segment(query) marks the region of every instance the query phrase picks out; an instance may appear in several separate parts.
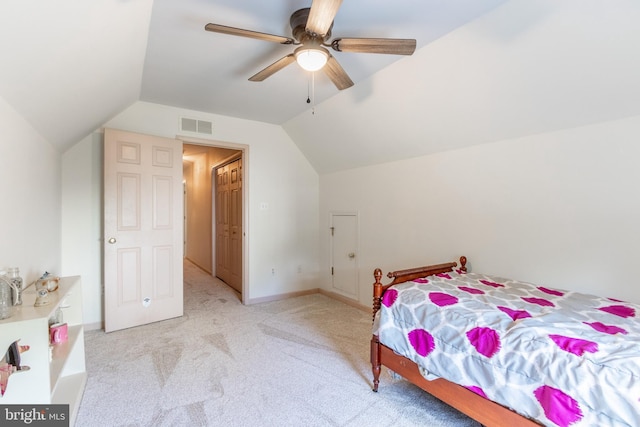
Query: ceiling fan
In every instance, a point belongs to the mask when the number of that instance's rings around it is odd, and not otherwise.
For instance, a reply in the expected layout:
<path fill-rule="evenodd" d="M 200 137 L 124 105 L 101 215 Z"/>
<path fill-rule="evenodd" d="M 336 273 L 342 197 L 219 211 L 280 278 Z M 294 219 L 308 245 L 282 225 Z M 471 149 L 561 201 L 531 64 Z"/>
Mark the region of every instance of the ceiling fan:
<path fill-rule="evenodd" d="M 343 0 L 313 0 L 311 7 L 298 10 L 291 15 L 290 22 L 293 37 L 286 37 L 210 23 L 205 26 L 205 30 L 220 33 L 251 38 L 288 45 L 298 46 L 294 51 L 273 63 L 249 78 L 250 81 L 262 81 L 294 62 L 296 62 L 307 71 L 316 71 L 321 69 L 340 91 L 355 84 L 326 47 L 331 47 L 334 51 L 345 52 L 374 53 L 404 55 L 411 55 L 416 49 L 416 39 L 364 38 L 337 38 L 327 43 L 330 37 L 334 19 Z"/>

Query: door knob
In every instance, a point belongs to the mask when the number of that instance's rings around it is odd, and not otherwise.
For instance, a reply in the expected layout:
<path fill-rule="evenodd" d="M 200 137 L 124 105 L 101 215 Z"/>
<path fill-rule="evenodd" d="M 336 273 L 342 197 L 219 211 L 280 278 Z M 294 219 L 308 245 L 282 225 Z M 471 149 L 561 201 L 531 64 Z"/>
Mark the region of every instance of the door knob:
<path fill-rule="evenodd" d="M 355 258 L 355 253 L 352 252 L 348 254 L 348 257 L 352 259 Z"/>
<path fill-rule="evenodd" d="M 111 238 L 107 241 L 111 244 L 112 244 L 116 243 L 116 239 L 112 237 L 113 238 Z"/>

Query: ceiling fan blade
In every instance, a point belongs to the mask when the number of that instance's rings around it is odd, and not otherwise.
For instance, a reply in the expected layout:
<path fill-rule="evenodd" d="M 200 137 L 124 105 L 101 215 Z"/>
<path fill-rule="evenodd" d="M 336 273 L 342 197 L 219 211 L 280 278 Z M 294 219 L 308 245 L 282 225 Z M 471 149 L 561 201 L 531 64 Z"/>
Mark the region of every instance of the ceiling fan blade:
<path fill-rule="evenodd" d="M 334 19 L 343 0 L 313 0 L 306 25 L 306 31 L 310 33 L 314 33 L 318 35 L 323 36 L 327 34 L 331 27 Z"/>
<path fill-rule="evenodd" d="M 329 77 L 336 87 L 340 90 L 346 89 L 354 85 L 353 82 L 345 71 L 334 57 L 330 56 L 326 64 L 323 68 L 325 74 Z"/>
<path fill-rule="evenodd" d="M 295 57 L 293 53 L 278 60 L 257 73 L 248 79 L 251 81 L 255 81 L 257 82 L 262 81 L 294 62 L 295 62 Z"/>
<path fill-rule="evenodd" d="M 378 38 L 342 38 L 333 40 L 331 44 L 332 48 L 337 51 L 346 52 L 377 53 L 383 54 L 412 55 L 416 47 L 416 39 L 400 39 Z"/>
<path fill-rule="evenodd" d="M 248 30 L 211 23 L 205 24 L 205 30 L 208 31 L 232 35 L 246 37 L 255 39 L 283 44 L 294 44 L 295 40 L 291 38 Z"/>

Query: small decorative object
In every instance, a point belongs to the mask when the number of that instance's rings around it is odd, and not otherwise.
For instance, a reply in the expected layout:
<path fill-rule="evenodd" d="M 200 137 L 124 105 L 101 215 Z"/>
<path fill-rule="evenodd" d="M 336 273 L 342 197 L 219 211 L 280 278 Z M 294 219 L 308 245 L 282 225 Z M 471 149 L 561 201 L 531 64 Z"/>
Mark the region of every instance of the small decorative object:
<path fill-rule="evenodd" d="M 58 307 L 54 313 L 49 319 L 48 322 L 50 327 L 54 324 L 62 323 L 64 322 L 63 317 L 63 313 L 60 307 Z"/>
<path fill-rule="evenodd" d="M 50 326 L 50 344 L 58 344 L 66 342 L 68 339 L 68 327 L 67 323 L 58 323 Z"/>
<path fill-rule="evenodd" d="M 35 307 L 45 306 L 45 305 L 49 304 L 49 293 L 47 289 L 45 288 L 39 288 L 41 289 L 37 289 L 37 294 L 34 306 Z"/>
<path fill-rule="evenodd" d="M 18 266 L 13 268 L 8 268 L 7 273 L 8 278 L 12 284 L 12 302 L 14 306 L 22 304 L 22 300 L 23 280 L 20 276 Z"/>
<path fill-rule="evenodd" d="M 49 292 L 53 292 L 57 290 L 59 285 L 60 278 L 56 276 L 51 275 L 49 272 L 45 272 L 41 277 L 41 278 L 36 281 L 36 290 L 43 288 Z"/>
<path fill-rule="evenodd" d="M 8 318 L 12 316 L 14 308 L 12 302 L 12 291 L 13 287 L 11 281 L 4 275 L 4 270 L 0 269 L 0 320 Z"/>

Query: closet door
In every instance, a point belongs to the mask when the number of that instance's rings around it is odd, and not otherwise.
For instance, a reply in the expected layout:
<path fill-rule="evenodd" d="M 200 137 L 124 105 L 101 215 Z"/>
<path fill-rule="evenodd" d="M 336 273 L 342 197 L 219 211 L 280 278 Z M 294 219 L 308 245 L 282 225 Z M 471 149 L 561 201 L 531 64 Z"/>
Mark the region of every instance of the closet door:
<path fill-rule="evenodd" d="M 229 282 L 230 271 L 229 266 L 229 254 L 228 250 L 229 244 L 229 166 L 223 166 L 216 169 L 216 235 L 216 276 L 228 284 Z"/>
<path fill-rule="evenodd" d="M 238 291 L 242 293 L 242 238 L 243 234 L 242 225 L 242 163 L 241 159 L 220 167 L 216 168 L 216 276 Z"/>
<path fill-rule="evenodd" d="M 229 210 L 228 215 L 230 228 L 229 245 L 228 251 L 229 253 L 229 279 L 227 283 L 238 291 L 242 292 L 242 197 L 242 160 L 237 160 L 229 165 L 229 175 L 230 179 L 229 192 Z"/>

